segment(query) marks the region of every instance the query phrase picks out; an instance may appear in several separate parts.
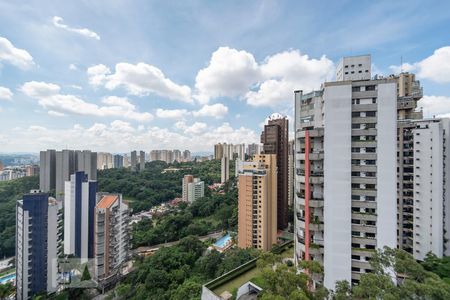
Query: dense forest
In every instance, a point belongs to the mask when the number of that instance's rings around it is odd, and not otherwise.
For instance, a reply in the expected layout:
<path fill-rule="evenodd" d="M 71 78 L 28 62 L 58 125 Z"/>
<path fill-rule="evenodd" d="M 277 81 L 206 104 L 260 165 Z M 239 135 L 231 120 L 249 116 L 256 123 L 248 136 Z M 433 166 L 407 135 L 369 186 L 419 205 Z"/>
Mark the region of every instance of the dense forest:
<path fill-rule="evenodd" d="M 133 232 L 132 237 L 133 247 L 144 246 L 149 246 L 177 240 L 190 235 L 205 235 L 213 231 L 220 230 L 236 230 L 237 224 L 237 188 L 233 178 L 222 188 L 223 193 L 208 191 L 203 198 L 199 198 L 189 206 L 185 205 L 181 205 L 179 209 L 173 211 L 169 214 L 154 218 L 153 220 L 144 220 L 133 226 Z"/>
<path fill-rule="evenodd" d="M 0 258 L 15 256 L 15 221 L 16 201 L 22 198 L 23 194 L 28 192 L 32 189 L 39 189 L 39 180 L 38 176 L 33 176 L 31 177 L 25 177 L 14 180 L 0 182 Z"/>
<path fill-rule="evenodd" d="M 147 162 L 144 171 L 132 171 L 126 168 L 112 169 L 102 170 L 98 172 L 99 191 L 122 193 L 125 199 L 129 200 L 133 212 L 137 212 L 148 209 L 154 206 L 181 196 L 182 190 L 182 179 L 184 175 L 191 174 L 199 178 L 205 182 L 205 186 L 215 183 L 220 182 L 220 161 L 216 160 L 212 160 L 199 163 L 194 162 L 167 164 L 161 161 Z M 168 167 L 176 168 L 180 171 L 172 172 L 163 172 Z"/>

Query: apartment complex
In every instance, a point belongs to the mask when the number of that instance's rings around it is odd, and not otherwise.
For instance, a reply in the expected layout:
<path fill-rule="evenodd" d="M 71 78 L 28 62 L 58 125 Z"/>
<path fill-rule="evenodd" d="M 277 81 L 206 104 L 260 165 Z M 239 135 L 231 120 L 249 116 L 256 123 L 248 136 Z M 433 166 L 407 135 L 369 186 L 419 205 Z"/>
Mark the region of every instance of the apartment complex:
<path fill-rule="evenodd" d="M 40 151 L 40 190 L 44 192 L 49 192 L 54 190 L 57 199 L 61 201 L 64 197 L 64 189 L 65 181 L 70 180 L 70 175 L 74 174 L 77 171 L 84 171 L 92 181 L 97 179 L 97 153 L 89 150 L 80 151 L 78 150 L 64 150 L 58 151 L 52 150 Z"/>
<path fill-rule="evenodd" d="M 96 195 L 98 186 L 96 181 L 90 180 L 87 174 L 82 171 L 78 171 L 70 176 L 70 181 L 66 181 L 65 186 L 64 211 L 64 254 L 71 254 L 79 258 L 84 259 L 93 258 L 93 248 L 94 208 L 96 204 Z"/>
<path fill-rule="evenodd" d="M 138 163 L 137 158 L 138 160 L 137 156 L 137 152 L 136 151 L 132 151 L 131 153 L 131 157 L 130 166 L 132 171 L 136 171 L 137 169 L 137 165 Z"/>
<path fill-rule="evenodd" d="M 18 200 L 16 204 L 16 298 L 21 300 L 24 299 L 31 299 L 33 296 L 43 292 L 55 292 L 57 289 L 57 276 L 58 236 L 59 222 L 61 218 L 60 209 L 61 207 L 54 198 L 49 198 L 48 194 L 37 191 L 31 191 L 31 193 L 23 196 L 23 200 Z"/>
<path fill-rule="evenodd" d="M 176 150 L 154 150 L 150 151 L 150 161 L 163 161 L 167 163 L 173 163 L 174 161 L 181 162 L 188 162 L 192 160 L 191 153 L 189 150 L 185 150 L 182 152 L 179 150 L 174 149 Z"/>
<path fill-rule="evenodd" d="M 342 279 L 357 284 L 362 273 L 371 272 L 369 261 L 373 250 L 385 246 L 393 248 L 397 246 L 396 224 L 397 220 L 396 189 L 397 84 L 395 79 L 370 79 L 370 56 L 342 60 L 337 71 L 337 77 L 347 81 L 328 82 L 323 84 L 321 90 L 305 94 L 300 91 L 295 91 L 295 193 L 295 231 L 296 235 L 295 252 L 295 260 L 315 260 L 324 265 L 324 276 L 316 281 L 327 288 L 334 288 L 335 282 Z"/>
<path fill-rule="evenodd" d="M 110 153 L 102 152 L 98 152 L 97 155 L 97 168 L 100 170 L 108 169 L 113 168 L 113 155 Z"/>
<path fill-rule="evenodd" d="M 145 153 L 144 151 L 140 151 L 139 160 L 139 170 L 142 171 L 145 169 L 145 161 L 146 161 L 145 157 Z"/>
<path fill-rule="evenodd" d="M 117 154 L 113 156 L 113 168 L 123 168 L 124 166 L 124 156 Z"/>
<path fill-rule="evenodd" d="M 242 248 L 254 248 L 269 251 L 277 241 L 277 230 L 276 226 L 277 222 L 277 192 L 276 155 L 270 154 L 262 154 L 260 155 L 255 155 L 252 162 L 246 162 L 239 173 L 238 190 L 238 246 Z"/>
<path fill-rule="evenodd" d="M 202 181 L 198 178 L 194 178 L 194 176 L 192 175 L 185 175 L 183 179 L 182 180 L 182 197 L 183 201 L 190 203 L 194 202 L 195 200 L 199 198 L 204 197 L 204 182 Z"/>
<path fill-rule="evenodd" d="M 232 160 L 236 158 L 241 160 L 245 160 L 246 149 L 245 144 L 235 144 L 219 143 L 214 145 L 214 159 L 221 159 L 224 157 L 226 157 Z"/>
<path fill-rule="evenodd" d="M 246 154 L 251 157 L 255 155 L 256 154 L 260 154 L 260 145 L 255 143 L 254 143 L 247 145 L 247 150 Z"/>
<path fill-rule="evenodd" d="M 129 222 L 129 210 L 127 205 L 123 202 L 121 194 L 111 194 L 97 193 L 97 202 L 94 213 L 94 253 L 95 263 L 94 268 L 95 276 L 99 282 L 105 283 L 113 279 L 120 271 L 127 259 L 129 254 L 130 245 L 128 224 Z"/>
<path fill-rule="evenodd" d="M 221 159 L 221 183 L 224 183 L 228 181 L 230 177 L 229 168 L 229 166 L 230 162 L 229 157 L 225 156 L 224 155 Z"/>
<path fill-rule="evenodd" d="M 268 124 L 264 126 L 264 129 L 261 135 L 261 142 L 263 145 L 263 154 L 275 154 L 277 162 L 277 228 L 281 230 L 285 229 L 288 225 L 288 141 L 288 133 L 289 127 L 287 118 L 277 114 L 273 114 L 269 119 Z"/>

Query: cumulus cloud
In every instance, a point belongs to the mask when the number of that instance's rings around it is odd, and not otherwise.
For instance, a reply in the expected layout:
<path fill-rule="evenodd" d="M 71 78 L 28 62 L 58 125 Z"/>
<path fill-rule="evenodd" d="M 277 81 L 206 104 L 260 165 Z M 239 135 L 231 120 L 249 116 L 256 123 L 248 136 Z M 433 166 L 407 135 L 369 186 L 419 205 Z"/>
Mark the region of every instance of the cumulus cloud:
<path fill-rule="evenodd" d="M 12 100 L 12 98 L 13 94 L 9 88 L 4 87 L 0 86 L 0 100 Z"/>
<path fill-rule="evenodd" d="M 62 117 L 66 116 L 66 114 L 59 112 L 51 110 L 50 109 L 47 113 L 49 114 L 47 115 L 58 117 Z"/>
<path fill-rule="evenodd" d="M 294 90 L 301 89 L 308 91 L 318 88 L 322 82 L 332 77 L 334 70 L 334 63 L 323 55 L 320 59 L 315 59 L 301 53 L 296 49 L 275 54 L 266 58 L 263 62 L 258 64 L 251 53 L 242 50 L 240 51 L 226 47 L 220 47 L 212 56 L 208 66 L 198 72 L 196 79 L 196 93 L 195 98 L 201 103 L 207 103 L 211 98 L 224 97 L 237 97 L 245 99 L 249 105 L 256 106 L 284 107 L 291 104 Z"/>
<path fill-rule="evenodd" d="M 172 109 L 174 110 L 166 109 L 168 110 L 159 108 L 156 111 L 156 116 L 159 118 L 169 118 L 180 119 L 184 117 L 190 113 L 185 109 Z"/>
<path fill-rule="evenodd" d="M 19 90 L 29 97 L 35 98 L 42 107 L 51 111 L 59 113 L 66 113 L 82 115 L 88 115 L 100 117 L 121 117 L 141 122 L 153 120 L 153 117 L 150 113 L 137 111 L 135 106 L 128 99 L 114 96 L 107 97 L 102 100 L 102 103 L 106 106 L 100 106 L 96 104 L 87 102 L 75 95 L 65 94 L 61 94 L 59 86 L 51 83 L 31 81 L 32 82 L 26 82 Z"/>
<path fill-rule="evenodd" d="M 418 102 L 418 106 L 422 108 L 425 117 L 434 117 L 432 116 L 441 117 L 450 117 L 450 97 L 446 96 L 436 96 L 430 95 L 432 96 L 425 96 Z"/>
<path fill-rule="evenodd" d="M 203 131 L 204 126 L 200 124 L 185 125 L 185 129 L 190 128 L 186 134 L 183 130 L 173 130 L 152 126 L 133 126 L 129 123 L 119 120 L 115 120 L 109 123 L 95 123 L 87 127 L 77 124 L 67 128 L 59 126 L 54 128 L 47 128 L 38 124 L 33 125 L 26 128 L 19 128 L 6 132 L 2 132 L 2 151 L 37 151 L 48 148 L 58 148 L 91 149 L 95 151 L 122 152 L 127 152 L 131 149 L 167 148 L 172 149 L 188 149 L 192 151 L 203 151 L 213 148 L 214 144 L 219 142 L 236 143 L 249 143 L 258 141 L 258 135 L 252 130 L 243 127 L 233 128 L 228 122 L 216 127 L 208 127 Z"/>
<path fill-rule="evenodd" d="M 195 97 L 200 103 L 207 103 L 211 98 L 222 97 L 232 97 L 241 95 L 247 91 L 250 86 L 259 80 L 260 76 L 260 71 L 256 62 L 252 54 L 243 50 L 238 50 L 227 47 L 219 47 L 212 55 L 209 63 L 207 67 L 200 70 L 197 74 L 195 86 L 198 92 Z"/>
<path fill-rule="evenodd" d="M 100 40 L 100 36 L 95 32 L 89 29 L 85 28 L 77 28 L 71 27 L 63 23 L 63 18 L 62 18 L 58 16 L 54 16 L 52 20 L 54 26 L 63 29 L 67 31 L 76 33 L 86 37 L 91 38 L 98 40 Z"/>
<path fill-rule="evenodd" d="M 206 123 L 200 122 L 196 122 L 190 126 L 186 126 L 184 130 L 184 131 L 186 134 L 190 134 L 197 135 L 203 132 L 207 129 L 208 125 Z"/>
<path fill-rule="evenodd" d="M 193 112 L 193 115 L 197 117 L 213 117 L 219 119 L 224 117 L 228 112 L 228 107 L 220 103 L 215 103 L 217 104 L 209 105 L 204 105 L 200 110 L 196 111 Z"/>
<path fill-rule="evenodd" d="M 435 82 L 440 83 L 450 83 L 450 46 L 446 46 L 435 50 L 433 54 L 426 58 L 418 62 L 412 63 L 405 63 L 401 66 L 394 65 L 389 67 L 393 72 L 398 73 L 402 70 L 408 72 L 417 72 L 417 77 L 420 79 L 428 79 Z"/>
<path fill-rule="evenodd" d="M 113 90 L 119 87 L 124 87 L 129 94 L 141 96 L 147 95 L 153 93 L 163 97 L 188 103 L 192 103 L 191 94 L 191 90 L 188 86 L 177 84 L 165 76 L 161 70 L 154 66 L 142 62 L 135 65 L 127 63 L 120 63 L 116 64 L 114 73 L 106 66 L 101 64 L 90 67 L 87 71 L 90 83 L 95 86 L 103 86 L 109 90 Z"/>
<path fill-rule="evenodd" d="M 34 64 L 33 58 L 26 50 L 17 48 L 7 39 L 3 37 L 0 37 L 0 63 L 4 61 L 22 69 L 27 69 Z"/>

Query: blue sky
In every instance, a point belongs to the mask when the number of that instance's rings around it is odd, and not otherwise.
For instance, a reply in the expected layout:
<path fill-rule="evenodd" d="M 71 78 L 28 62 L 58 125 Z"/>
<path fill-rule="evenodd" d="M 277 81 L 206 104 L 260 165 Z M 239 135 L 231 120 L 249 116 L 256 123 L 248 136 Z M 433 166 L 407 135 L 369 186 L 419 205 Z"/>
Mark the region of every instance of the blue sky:
<path fill-rule="evenodd" d="M 276 111 L 292 117 L 292 89 L 309 90 L 320 87 L 321 81 L 333 79 L 334 67 L 341 56 L 371 53 L 374 72 L 387 75 L 397 71 L 403 56 L 404 70 L 415 72 L 422 83 L 426 97 L 419 103 L 426 115 L 450 116 L 450 3 L 444 1 L 282 1 L 95 1 L 0 1 L 0 152 L 26 151 L 32 152 L 47 148 L 87 148 L 99 151 L 126 152 L 132 149 L 190 149 L 194 151 L 210 151 L 215 142 L 257 142 L 265 118 Z"/>

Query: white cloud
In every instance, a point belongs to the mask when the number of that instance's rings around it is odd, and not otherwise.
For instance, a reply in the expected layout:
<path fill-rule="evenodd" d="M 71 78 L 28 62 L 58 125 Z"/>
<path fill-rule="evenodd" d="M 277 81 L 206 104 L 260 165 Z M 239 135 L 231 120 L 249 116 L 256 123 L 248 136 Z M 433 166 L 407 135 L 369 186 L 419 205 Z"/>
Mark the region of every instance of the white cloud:
<path fill-rule="evenodd" d="M 107 97 L 102 100 L 102 103 L 107 104 L 104 106 L 100 106 L 96 104 L 87 102 L 77 96 L 68 94 L 60 94 L 60 87 L 56 84 L 32 81 L 24 84 L 20 89 L 25 95 L 37 99 L 39 104 L 44 108 L 54 112 L 61 113 L 66 113 L 82 115 L 88 115 L 102 117 L 121 117 L 141 122 L 153 120 L 153 116 L 149 113 L 145 112 L 138 112 L 133 104 L 126 98 L 122 98 L 113 96 Z"/>
<path fill-rule="evenodd" d="M 184 117 L 190 113 L 185 109 L 181 109 L 167 110 L 159 108 L 156 111 L 156 116 L 159 118 L 169 118 L 180 119 Z"/>
<path fill-rule="evenodd" d="M 208 66 L 197 73 L 195 86 L 198 94 L 194 97 L 201 103 L 206 103 L 212 98 L 227 96 L 232 97 L 241 95 L 247 91 L 250 86 L 259 80 L 260 76 L 260 71 L 256 62 L 252 54 L 243 50 L 239 51 L 228 47 L 219 47 L 212 55 Z"/>
<path fill-rule="evenodd" d="M 188 103 L 192 103 L 191 94 L 191 89 L 185 85 L 179 85 L 167 78 L 161 70 L 154 66 L 142 62 L 135 65 L 127 63 L 120 63 L 116 64 L 114 73 L 112 74 L 109 68 L 101 64 L 90 67 L 87 71 L 90 83 L 95 86 L 103 86 L 109 90 L 113 90 L 119 87 L 124 87 L 129 94 L 143 96 L 152 93 L 175 100 L 179 100 Z"/>
<path fill-rule="evenodd" d="M 62 18 L 58 16 L 54 16 L 52 20 L 54 26 L 60 28 L 61 28 L 67 31 L 76 33 L 84 36 L 89 38 L 93 38 L 97 40 L 100 40 L 100 36 L 98 34 L 91 30 L 86 28 L 77 28 L 71 27 L 63 23 L 63 18 Z"/>
<path fill-rule="evenodd" d="M 190 126 L 186 126 L 184 130 L 184 133 L 188 134 L 197 135 L 203 132 L 207 129 L 208 125 L 206 123 L 200 122 L 196 122 Z"/>
<path fill-rule="evenodd" d="M 0 62 L 4 61 L 22 69 L 26 69 L 30 67 L 34 64 L 33 58 L 26 50 L 17 48 L 7 39 L 3 37 L 0 37 Z"/>
<path fill-rule="evenodd" d="M 59 112 L 51 110 L 50 110 L 46 113 L 48 113 L 48 115 L 59 117 L 63 117 L 67 115 L 66 114 Z"/>
<path fill-rule="evenodd" d="M 296 49 L 275 54 L 266 58 L 264 62 L 258 64 L 251 53 L 242 50 L 240 51 L 226 47 L 220 47 L 212 55 L 209 65 L 198 72 L 196 79 L 196 93 L 195 98 L 201 103 L 207 103 L 211 98 L 224 97 L 235 97 L 244 98 L 248 104 L 255 106 L 285 107 L 291 105 L 294 90 L 301 89 L 308 91 L 318 88 L 322 82 L 332 77 L 334 69 L 334 63 L 323 55 L 320 59 L 314 59 L 302 54 Z"/>
<path fill-rule="evenodd" d="M 189 128 L 188 133 L 172 131 L 167 128 L 163 128 L 151 126 L 147 127 L 140 125 L 135 127 L 124 121 L 116 120 L 109 123 L 95 123 L 87 127 L 77 124 L 65 129 L 60 125 L 54 128 L 47 128 L 38 124 L 12 131 L 2 132 L 2 151 L 37 151 L 49 148 L 62 149 L 60 148 L 89 149 L 96 151 L 121 152 L 128 152 L 132 149 L 188 149 L 192 151 L 212 151 L 214 144 L 219 142 L 236 143 L 247 143 L 258 142 L 258 135 L 252 130 L 243 127 L 237 128 L 231 127 L 229 123 L 224 123 L 218 127 L 208 127 L 203 130 L 204 125 L 194 124 L 185 128 Z"/>
<path fill-rule="evenodd" d="M 297 50 L 291 50 L 275 54 L 267 58 L 264 63 L 260 66 L 262 74 L 265 79 L 259 86 L 259 89 L 253 90 L 248 92 L 245 97 L 248 104 L 255 106 L 286 107 L 292 106 L 294 90 L 300 89 L 307 92 L 320 87 L 321 83 L 332 78 L 334 71 L 334 63 L 323 55 L 320 59 L 315 59 L 311 58 L 307 55 L 303 55 Z"/>
<path fill-rule="evenodd" d="M 78 70 L 78 67 L 74 64 L 70 64 L 69 66 L 69 70 L 74 70 L 72 71 Z"/>
<path fill-rule="evenodd" d="M 13 94 L 9 88 L 3 87 L 0 86 L 0 100 L 12 100 L 12 98 Z"/>
<path fill-rule="evenodd" d="M 430 95 L 432 96 L 424 96 L 418 103 L 418 107 L 423 108 L 424 117 L 434 117 L 432 116 L 441 117 L 450 117 L 450 97 L 446 96 L 436 96 Z"/>
<path fill-rule="evenodd" d="M 200 110 L 193 112 L 193 115 L 197 117 L 213 117 L 219 119 L 224 117 L 228 112 L 228 107 L 220 103 L 215 103 L 217 104 L 209 105 L 204 105 Z"/>
<path fill-rule="evenodd" d="M 412 63 L 405 63 L 401 66 L 393 65 L 389 67 L 393 72 L 398 73 L 401 71 L 410 72 L 417 72 L 417 77 L 420 79 L 428 79 L 435 82 L 440 83 L 450 83 L 450 46 L 446 46 L 435 50 L 433 54 L 426 58 L 418 62 Z"/>

